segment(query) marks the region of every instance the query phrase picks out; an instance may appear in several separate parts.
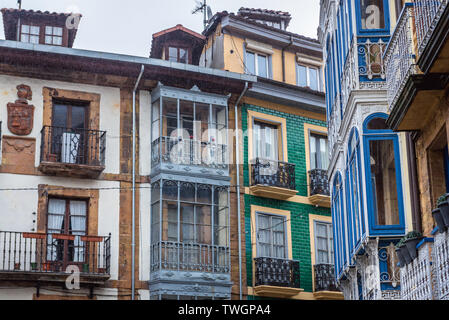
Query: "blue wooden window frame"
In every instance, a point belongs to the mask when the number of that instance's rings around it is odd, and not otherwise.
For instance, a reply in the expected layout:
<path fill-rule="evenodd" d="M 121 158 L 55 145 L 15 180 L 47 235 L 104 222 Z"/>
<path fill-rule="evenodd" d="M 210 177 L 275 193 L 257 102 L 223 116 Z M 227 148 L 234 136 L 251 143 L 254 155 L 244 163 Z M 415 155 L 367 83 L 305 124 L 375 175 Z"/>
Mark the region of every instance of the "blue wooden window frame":
<path fill-rule="evenodd" d="M 349 229 L 350 242 L 349 251 L 351 255 L 354 255 L 360 246 L 361 242 L 365 235 L 365 224 L 363 200 L 361 161 L 360 145 L 361 146 L 360 136 L 357 129 L 353 128 L 349 136 L 346 173 L 346 198 L 348 211 Z M 356 145 L 352 146 L 353 137 Z M 356 188 L 354 193 L 354 184 Z"/>
<path fill-rule="evenodd" d="M 390 34 L 390 18 L 389 1 L 387 0 L 383 0 L 384 10 L 384 12 L 385 28 L 379 29 L 362 29 L 361 20 L 361 9 L 360 0 L 355 0 L 356 14 L 357 25 L 358 35 L 371 35 L 386 34 Z"/>
<path fill-rule="evenodd" d="M 334 179 L 332 197 L 332 211 L 333 219 L 334 241 L 334 253 L 335 269 L 335 273 L 337 280 L 344 270 L 346 263 L 346 230 L 344 220 L 344 198 L 343 181 L 340 172 L 337 173 Z"/>
<path fill-rule="evenodd" d="M 365 120 L 363 125 L 364 131 L 364 149 L 366 188 L 368 209 L 369 229 L 370 235 L 374 236 L 395 235 L 403 235 L 405 232 L 405 220 L 403 200 L 403 192 L 401 172 L 401 164 L 399 142 L 398 135 L 391 130 L 387 129 L 383 130 L 369 130 L 367 127 L 371 120 L 378 118 L 387 119 L 388 115 L 381 113 L 370 114 Z M 370 141 L 389 140 L 393 141 L 394 147 L 396 178 L 396 186 L 398 195 L 399 225 L 377 225 L 374 209 L 376 205 L 376 201 L 373 196 L 373 186 L 371 180 L 370 149 Z"/>

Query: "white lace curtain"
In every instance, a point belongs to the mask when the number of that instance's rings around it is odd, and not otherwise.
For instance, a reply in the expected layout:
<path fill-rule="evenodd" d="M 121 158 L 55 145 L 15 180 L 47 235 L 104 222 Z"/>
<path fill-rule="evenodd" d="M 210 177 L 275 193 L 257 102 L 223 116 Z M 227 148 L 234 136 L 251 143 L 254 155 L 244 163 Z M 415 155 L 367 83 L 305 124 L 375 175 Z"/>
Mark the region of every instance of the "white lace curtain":
<path fill-rule="evenodd" d="M 57 234 L 62 233 L 63 227 L 66 204 L 66 200 L 50 199 L 48 205 L 48 219 L 47 223 L 48 233 L 55 233 Z M 47 261 L 55 261 L 57 258 L 57 253 L 58 249 L 57 246 L 57 242 L 53 243 L 53 238 L 49 235 L 47 239 L 47 245 L 48 243 L 47 252 Z"/>
<path fill-rule="evenodd" d="M 74 243 L 74 253 L 73 262 L 84 262 L 84 242 L 80 240 L 82 236 L 86 235 L 86 202 L 82 201 L 70 201 L 70 214 L 72 234 L 76 235 Z"/>

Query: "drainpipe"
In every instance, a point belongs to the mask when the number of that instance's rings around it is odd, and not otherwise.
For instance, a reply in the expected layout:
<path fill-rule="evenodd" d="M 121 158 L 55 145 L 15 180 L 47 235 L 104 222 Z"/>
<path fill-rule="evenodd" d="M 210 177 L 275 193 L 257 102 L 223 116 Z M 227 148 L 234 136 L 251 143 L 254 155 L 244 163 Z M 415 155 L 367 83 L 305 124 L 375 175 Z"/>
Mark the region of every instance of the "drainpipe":
<path fill-rule="evenodd" d="M 282 68 L 283 82 L 287 81 L 286 80 L 285 69 L 285 50 L 289 48 L 289 47 L 293 45 L 293 36 L 290 36 L 290 42 L 287 46 L 282 49 Z"/>
<path fill-rule="evenodd" d="M 248 82 L 245 82 L 245 87 L 237 101 L 235 105 L 235 119 L 236 141 L 235 147 L 236 149 L 236 177 L 237 199 L 238 221 L 238 240 L 239 262 L 239 290 L 240 300 L 242 300 L 242 268 L 241 270 L 242 263 L 242 259 L 241 236 L 241 221 L 240 190 L 240 174 L 239 161 L 240 157 L 239 152 L 239 132 L 238 127 L 239 129 L 238 122 L 238 105 L 243 97 L 246 93 L 248 89 Z"/>
<path fill-rule="evenodd" d="M 141 65 L 141 70 L 133 90 L 133 95 L 132 118 L 132 130 L 133 134 L 132 141 L 132 246 L 131 244 L 132 250 L 132 289 L 132 300 L 135 300 L 135 202 L 136 170 L 136 91 L 144 72 L 145 66 Z"/>

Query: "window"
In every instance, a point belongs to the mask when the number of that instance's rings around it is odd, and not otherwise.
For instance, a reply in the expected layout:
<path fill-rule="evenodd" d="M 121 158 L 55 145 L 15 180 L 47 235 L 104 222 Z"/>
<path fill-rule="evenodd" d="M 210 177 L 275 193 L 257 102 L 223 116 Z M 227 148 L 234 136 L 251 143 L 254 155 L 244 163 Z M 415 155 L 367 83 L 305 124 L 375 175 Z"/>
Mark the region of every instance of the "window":
<path fill-rule="evenodd" d="M 187 48 L 175 47 L 168 47 L 168 61 L 174 62 L 185 63 L 185 64 L 189 63 L 189 51 Z"/>
<path fill-rule="evenodd" d="M 278 130 L 278 126 L 275 125 L 257 121 L 254 121 L 254 126 L 253 130 L 254 136 L 254 154 L 255 158 L 259 158 L 278 161 L 279 159 L 279 151 Z"/>
<path fill-rule="evenodd" d="M 320 81 L 319 68 L 311 67 L 298 64 L 297 67 L 297 85 L 303 87 L 309 87 L 313 90 L 317 91 L 321 90 Z"/>
<path fill-rule="evenodd" d="M 381 114 L 375 114 L 368 117 L 364 125 L 364 142 L 366 146 L 365 162 L 368 169 L 367 176 L 367 189 L 368 197 L 371 203 L 368 207 L 370 211 L 370 225 L 372 229 L 382 234 L 382 230 L 403 232 L 403 211 L 401 203 L 402 196 L 401 175 L 401 171 L 399 151 L 399 144 L 397 135 L 387 128 L 386 121 L 387 115 Z"/>
<path fill-rule="evenodd" d="M 269 60 L 268 56 L 260 53 L 256 53 L 248 51 L 246 51 L 246 68 L 248 73 L 255 75 L 266 78 L 268 78 L 268 60 Z"/>
<path fill-rule="evenodd" d="M 342 177 L 338 171 L 334 179 L 332 195 L 332 218 L 334 230 L 335 238 L 335 248 L 336 252 L 335 257 L 335 266 L 337 274 L 340 275 L 346 263 L 346 241 L 347 231 L 345 223 L 344 202 L 344 194 Z"/>
<path fill-rule="evenodd" d="M 375 29 L 382 29 L 386 28 L 384 8 L 384 0 L 361 0 L 360 3 L 362 29 L 370 30 Z"/>
<path fill-rule="evenodd" d="M 40 27 L 38 26 L 27 25 L 23 24 L 21 27 L 21 34 L 20 41 L 23 42 L 37 44 L 39 43 L 40 35 Z"/>
<path fill-rule="evenodd" d="M 310 170 L 318 169 L 327 170 L 329 165 L 328 150 L 328 144 L 327 137 L 319 134 L 311 133 L 310 136 Z"/>
<path fill-rule="evenodd" d="M 54 45 L 62 45 L 63 29 L 64 28 L 58 27 L 46 26 L 45 29 L 45 44 Z"/>
<path fill-rule="evenodd" d="M 265 257 L 283 259 L 287 259 L 286 227 L 286 221 L 285 217 L 258 213 L 257 216 L 257 230 L 256 234 L 257 240 L 257 257 Z"/>
<path fill-rule="evenodd" d="M 85 248 L 83 242 L 80 237 L 86 235 L 87 211 L 87 201 L 51 198 L 48 203 L 47 224 L 47 233 L 54 234 L 75 235 L 74 240 L 64 240 L 56 239 L 52 237 L 48 237 L 47 248 L 47 261 L 60 262 L 66 265 L 73 262 L 78 263 L 85 261 Z"/>
<path fill-rule="evenodd" d="M 316 264 L 333 264 L 334 262 L 333 255 L 334 257 L 333 247 L 333 243 L 332 224 L 320 221 L 315 221 L 314 231 L 315 237 L 315 258 Z"/>

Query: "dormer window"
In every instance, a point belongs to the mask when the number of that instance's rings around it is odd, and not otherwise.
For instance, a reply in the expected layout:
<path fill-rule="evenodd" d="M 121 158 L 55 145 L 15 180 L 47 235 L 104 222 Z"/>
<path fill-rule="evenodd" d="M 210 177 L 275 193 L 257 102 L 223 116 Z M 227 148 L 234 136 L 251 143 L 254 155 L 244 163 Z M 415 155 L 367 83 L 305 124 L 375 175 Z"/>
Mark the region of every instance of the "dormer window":
<path fill-rule="evenodd" d="M 184 63 L 186 64 L 190 62 L 189 55 L 189 51 L 187 48 L 175 47 L 169 46 L 167 50 L 168 52 L 167 56 L 169 61 L 174 62 Z"/>
<path fill-rule="evenodd" d="M 247 51 L 246 54 L 246 68 L 248 73 L 262 77 L 267 78 L 268 78 L 268 56 L 264 54 Z"/>
<path fill-rule="evenodd" d="M 63 37 L 63 28 L 59 27 L 47 26 L 45 28 L 45 44 L 54 45 L 62 45 Z"/>
<path fill-rule="evenodd" d="M 40 33 L 40 27 L 38 26 L 27 25 L 23 24 L 21 27 L 21 31 L 20 40 L 22 42 L 37 44 L 39 43 Z"/>

